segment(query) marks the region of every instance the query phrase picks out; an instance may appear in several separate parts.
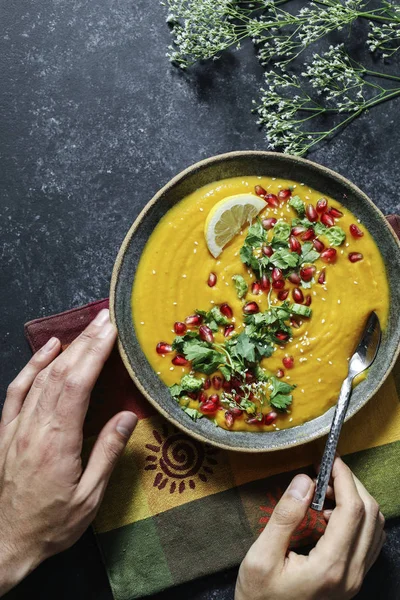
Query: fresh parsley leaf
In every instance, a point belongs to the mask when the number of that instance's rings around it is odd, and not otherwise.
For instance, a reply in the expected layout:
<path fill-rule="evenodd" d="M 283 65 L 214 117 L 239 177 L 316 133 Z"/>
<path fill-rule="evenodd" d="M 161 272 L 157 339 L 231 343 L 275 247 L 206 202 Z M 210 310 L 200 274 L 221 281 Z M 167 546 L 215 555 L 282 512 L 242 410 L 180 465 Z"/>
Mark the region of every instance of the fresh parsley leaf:
<path fill-rule="evenodd" d="M 197 421 L 197 419 L 201 418 L 204 416 L 203 413 L 202 413 L 196 409 L 187 407 L 188 406 L 181 406 L 182 410 L 194 421 Z"/>
<path fill-rule="evenodd" d="M 300 218 L 303 218 L 305 214 L 305 204 L 298 195 L 296 195 L 291 197 L 288 203 L 288 204 L 294 208 L 298 214 Z"/>
<path fill-rule="evenodd" d="M 196 341 L 184 343 L 183 351 L 186 359 L 191 361 L 193 370 L 207 374 L 210 374 L 217 370 L 219 366 L 225 362 L 224 356 L 219 352 L 208 346 L 207 344 Z"/>
<path fill-rule="evenodd" d="M 254 373 L 258 381 L 260 381 L 264 382 L 268 381 L 268 377 L 264 370 L 260 365 L 256 365 L 256 366 L 254 369 Z"/>
<path fill-rule="evenodd" d="M 180 398 L 179 397 L 183 392 L 181 385 L 175 384 L 171 386 L 170 385 L 169 390 L 170 392 L 172 397 L 176 399 Z"/>
<path fill-rule="evenodd" d="M 180 385 L 183 390 L 187 392 L 195 392 L 200 390 L 203 384 L 203 380 L 187 374 L 183 376 L 180 382 Z"/>
<path fill-rule="evenodd" d="M 176 336 L 172 344 L 172 348 L 178 352 L 183 354 L 183 347 L 185 343 L 193 339 L 200 339 L 197 331 L 188 331 L 182 336 Z"/>
<path fill-rule="evenodd" d="M 270 258 L 270 262 L 276 267 L 283 269 L 291 267 L 296 267 L 299 262 L 299 256 L 297 253 L 291 252 L 286 248 L 279 248 L 274 252 Z M 318 257 L 320 255 L 317 253 Z"/>
<path fill-rule="evenodd" d="M 231 371 L 228 365 L 220 365 L 219 369 L 221 372 L 221 373 L 227 381 L 230 381 L 231 377 Z"/>
<path fill-rule="evenodd" d="M 271 406 L 278 410 L 285 412 L 292 402 L 292 395 L 288 395 L 278 394 L 273 398 L 270 398 L 270 402 Z"/>
<path fill-rule="evenodd" d="M 295 386 L 282 381 L 276 377 L 272 375 L 269 379 L 269 383 L 272 385 L 271 398 L 273 398 L 277 395 L 279 394 L 283 394 L 285 395 L 290 393 L 295 387 Z"/>
<path fill-rule="evenodd" d="M 242 275 L 234 275 L 232 278 L 234 282 L 237 295 L 239 299 L 241 299 L 245 297 L 248 291 L 248 285 Z"/>
<path fill-rule="evenodd" d="M 294 303 L 290 305 L 290 310 L 292 314 L 297 315 L 303 316 L 307 318 L 309 318 L 310 317 L 312 313 L 312 309 L 307 306 L 300 304 Z"/>
<path fill-rule="evenodd" d="M 246 333 L 242 333 L 236 337 L 237 341 L 235 348 L 235 354 L 240 358 L 246 360 L 250 362 L 255 362 L 255 350 L 254 345 Z"/>
<path fill-rule="evenodd" d="M 294 218 L 296 219 L 293 219 L 291 224 L 292 228 L 296 226 L 302 226 L 306 228 L 307 229 L 311 228 L 313 225 L 312 221 L 311 223 L 307 218 L 301 218 L 303 219 L 298 218 Z"/>
<path fill-rule="evenodd" d="M 311 242 L 305 242 L 302 246 L 301 264 L 309 263 L 312 263 L 319 258 L 320 254 L 315 250 L 314 251 L 313 246 Z"/>
<path fill-rule="evenodd" d="M 346 235 L 344 230 L 339 226 L 333 226 L 331 227 L 326 229 L 325 233 L 324 234 L 328 239 L 331 246 L 339 246 L 343 243 L 346 238 Z"/>
<path fill-rule="evenodd" d="M 265 239 L 265 231 L 261 223 L 260 219 L 258 219 L 249 227 L 247 235 L 245 239 L 245 245 L 253 247 L 259 247 L 264 243 Z"/>
<path fill-rule="evenodd" d="M 325 235 L 326 230 L 328 229 L 324 224 L 320 222 L 317 222 L 313 224 L 314 231 L 316 235 Z"/>
<path fill-rule="evenodd" d="M 239 405 L 241 409 L 245 411 L 249 414 L 253 414 L 256 412 L 257 408 L 254 402 L 249 401 L 251 400 L 246 399 L 242 399 Z"/>
<path fill-rule="evenodd" d="M 252 247 L 245 244 L 241 247 L 240 253 L 240 257 L 242 262 L 257 271 L 259 267 L 257 258 L 254 256 Z"/>
<path fill-rule="evenodd" d="M 257 355 L 258 360 L 259 360 L 264 357 L 270 357 L 274 351 L 274 347 L 267 340 L 263 341 L 262 340 L 258 341 L 255 340 L 254 343 L 255 350 L 257 351 L 258 357 Z"/>
<path fill-rule="evenodd" d="M 195 310 L 196 314 L 203 316 L 204 323 L 210 327 L 212 331 L 217 332 L 219 326 L 223 326 L 229 323 L 228 319 L 221 313 L 219 307 L 215 306 L 208 312 L 200 310 Z"/>
<path fill-rule="evenodd" d="M 291 228 L 288 222 L 282 221 L 278 221 L 275 225 L 273 229 L 273 233 L 272 244 L 276 243 L 285 242 L 289 240 Z"/>

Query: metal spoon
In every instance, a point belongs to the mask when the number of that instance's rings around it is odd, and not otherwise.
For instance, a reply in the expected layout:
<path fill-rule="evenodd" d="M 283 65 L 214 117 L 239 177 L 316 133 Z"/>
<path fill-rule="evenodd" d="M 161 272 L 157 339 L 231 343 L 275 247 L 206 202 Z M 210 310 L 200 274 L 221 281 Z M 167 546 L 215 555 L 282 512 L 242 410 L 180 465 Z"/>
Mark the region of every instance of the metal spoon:
<path fill-rule="evenodd" d="M 348 376 L 343 382 L 340 393 L 321 463 L 320 470 L 317 478 L 315 494 L 311 506 L 314 510 L 322 511 L 334 460 L 339 437 L 351 396 L 353 379 L 371 365 L 375 358 L 380 345 L 381 337 L 381 329 L 378 317 L 375 312 L 372 312 L 369 317 L 360 341 L 356 350 L 349 362 Z"/>

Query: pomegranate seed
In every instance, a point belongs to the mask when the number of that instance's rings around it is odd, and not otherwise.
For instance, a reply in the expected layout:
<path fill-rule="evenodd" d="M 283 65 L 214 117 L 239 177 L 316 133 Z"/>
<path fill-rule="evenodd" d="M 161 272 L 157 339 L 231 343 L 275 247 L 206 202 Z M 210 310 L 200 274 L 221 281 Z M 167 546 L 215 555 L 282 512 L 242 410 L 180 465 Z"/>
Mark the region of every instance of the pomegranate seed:
<path fill-rule="evenodd" d="M 285 289 L 281 290 L 280 290 L 278 294 L 278 299 L 282 301 L 286 300 L 287 296 L 288 298 L 289 290 L 283 290 Z"/>
<path fill-rule="evenodd" d="M 221 377 L 217 376 L 214 376 L 212 379 L 212 384 L 214 388 L 214 389 L 219 390 L 221 389 L 223 381 Z"/>
<path fill-rule="evenodd" d="M 234 408 L 230 408 L 230 411 L 234 417 L 239 417 L 243 414 L 243 410 L 237 407 L 232 407 Z"/>
<path fill-rule="evenodd" d="M 232 387 L 230 381 L 224 381 L 223 384 L 223 388 L 226 392 L 230 392 Z"/>
<path fill-rule="evenodd" d="M 237 377 L 233 377 L 231 380 L 231 387 L 235 389 L 237 391 L 239 390 L 242 384 L 242 383 Z"/>
<path fill-rule="evenodd" d="M 264 422 L 255 416 L 247 419 L 247 424 L 254 425 L 262 425 L 263 423 Z"/>
<path fill-rule="evenodd" d="M 261 287 L 261 289 L 265 291 L 269 291 L 271 286 L 270 281 L 265 273 L 264 275 L 262 275 L 260 283 Z"/>
<path fill-rule="evenodd" d="M 211 386 L 211 381 L 208 377 L 206 380 L 205 378 L 203 385 L 203 389 L 206 390 L 210 388 Z"/>
<path fill-rule="evenodd" d="M 217 277 L 215 273 L 213 272 L 212 271 L 209 275 L 208 280 L 207 282 L 209 287 L 213 287 L 215 286 L 217 281 Z"/>
<path fill-rule="evenodd" d="M 328 212 L 332 217 L 337 218 L 341 218 L 343 215 L 343 213 L 339 210 L 333 207 L 331 207 Z"/>
<path fill-rule="evenodd" d="M 318 214 L 315 208 L 312 204 L 308 204 L 306 208 L 306 214 L 309 221 L 314 222 L 318 220 Z"/>
<path fill-rule="evenodd" d="M 188 392 L 187 395 L 192 399 L 197 399 L 198 394 L 195 392 Z"/>
<path fill-rule="evenodd" d="M 331 263 L 335 262 L 337 256 L 337 252 L 336 249 L 332 248 L 328 248 L 324 250 L 323 251 L 320 256 L 323 261 L 327 263 Z"/>
<path fill-rule="evenodd" d="M 301 280 L 300 276 L 296 273 L 291 273 L 288 278 L 290 282 L 291 282 L 298 285 L 299 283 L 300 285 Z"/>
<path fill-rule="evenodd" d="M 296 303 L 301 303 L 304 301 L 304 297 L 302 292 L 301 289 L 296 287 L 296 288 L 293 289 L 292 294 L 293 298 Z"/>
<path fill-rule="evenodd" d="M 235 401 L 239 403 L 240 403 L 241 399 L 243 395 L 243 393 L 239 394 L 236 394 L 235 397 Z"/>
<path fill-rule="evenodd" d="M 224 303 L 220 305 L 220 311 L 224 316 L 228 318 L 232 318 L 233 316 L 233 311 L 231 307 L 226 303 Z"/>
<path fill-rule="evenodd" d="M 234 329 L 234 325 L 232 324 L 225 326 L 224 331 L 224 337 L 228 337 L 232 332 Z"/>
<path fill-rule="evenodd" d="M 312 242 L 315 249 L 316 250 L 319 252 L 323 252 L 322 251 L 325 247 L 325 245 L 318 239 L 313 239 Z"/>
<path fill-rule="evenodd" d="M 274 252 L 271 246 L 265 245 L 262 246 L 262 251 L 264 255 L 270 257 Z"/>
<path fill-rule="evenodd" d="M 362 230 L 356 225 L 355 224 L 351 224 L 349 228 L 350 230 L 351 235 L 355 238 L 359 238 L 363 236 L 364 234 Z"/>
<path fill-rule="evenodd" d="M 275 281 L 272 282 L 272 287 L 275 289 L 280 289 L 284 288 L 285 284 L 285 281 L 282 279 Z"/>
<path fill-rule="evenodd" d="M 354 263 L 359 261 L 363 259 L 363 255 L 362 253 L 352 252 L 350 254 L 349 252 L 348 258 L 350 261 L 350 262 Z"/>
<path fill-rule="evenodd" d="M 208 399 L 208 395 L 203 391 L 198 394 L 198 401 L 202 403 L 206 402 Z"/>
<path fill-rule="evenodd" d="M 272 425 L 276 420 L 278 416 L 276 412 L 274 411 L 272 411 L 265 415 L 264 420 L 264 424 L 268 426 L 268 425 Z"/>
<path fill-rule="evenodd" d="M 212 330 L 206 325 L 202 325 L 199 329 L 199 335 L 202 340 L 207 342 L 209 343 L 213 343 L 214 341 L 214 336 Z"/>
<path fill-rule="evenodd" d="M 326 212 L 327 213 L 323 213 L 321 217 L 321 222 L 327 227 L 332 227 L 335 223 L 334 219 L 330 214 Z"/>
<path fill-rule="evenodd" d="M 324 284 L 326 279 L 326 270 L 324 269 L 322 269 L 319 275 L 318 279 L 318 283 L 320 284 Z"/>
<path fill-rule="evenodd" d="M 243 308 L 243 312 L 246 314 L 255 314 L 259 312 L 259 307 L 257 303 L 255 302 L 248 302 Z"/>
<path fill-rule="evenodd" d="M 200 407 L 199 406 L 201 412 L 207 414 L 213 413 L 217 410 L 218 406 L 209 400 L 206 402 L 201 404 Z"/>
<path fill-rule="evenodd" d="M 279 201 L 276 195 L 274 194 L 267 194 L 264 198 L 264 199 L 270 206 L 274 207 L 278 207 L 279 205 Z"/>
<path fill-rule="evenodd" d="M 290 324 L 291 322 L 292 327 L 297 328 L 301 327 L 300 326 L 299 322 L 297 321 L 295 317 L 291 317 L 290 320 Z"/>
<path fill-rule="evenodd" d="M 306 231 L 306 228 L 301 226 L 294 226 L 291 231 L 291 235 L 296 236 L 298 236 Z"/>
<path fill-rule="evenodd" d="M 308 241 L 313 239 L 314 237 L 315 239 L 315 234 L 312 228 L 310 228 L 303 234 L 301 236 L 302 241 Z"/>
<path fill-rule="evenodd" d="M 156 347 L 156 352 L 161 355 L 164 354 L 166 354 L 172 351 L 172 346 L 166 342 L 159 342 Z"/>
<path fill-rule="evenodd" d="M 183 335 L 186 331 L 187 327 L 185 323 L 181 322 L 175 322 L 174 325 L 174 329 L 175 333 L 179 335 Z"/>
<path fill-rule="evenodd" d="M 278 198 L 281 200 L 285 200 L 289 198 L 292 194 L 291 190 L 289 189 L 283 189 L 285 190 L 280 190 L 278 193 Z"/>
<path fill-rule="evenodd" d="M 276 373 L 276 377 L 279 378 L 283 378 L 284 376 L 284 370 L 282 369 L 278 369 Z"/>
<path fill-rule="evenodd" d="M 307 266 L 309 267 L 304 267 L 300 269 L 300 275 L 303 281 L 307 282 L 311 281 L 314 275 L 316 270 L 315 266 Z"/>
<path fill-rule="evenodd" d="M 293 368 L 294 364 L 294 360 L 293 356 L 285 356 L 282 360 L 284 366 L 288 369 L 289 369 Z"/>
<path fill-rule="evenodd" d="M 306 306 L 310 306 L 312 302 L 312 299 L 311 295 L 307 295 L 305 299 L 304 305 L 305 304 Z"/>
<path fill-rule="evenodd" d="M 214 394 L 209 397 L 209 401 L 213 403 L 214 404 L 219 404 L 219 396 L 218 394 Z"/>
<path fill-rule="evenodd" d="M 225 422 L 228 428 L 232 427 L 234 421 L 234 417 L 232 413 L 227 411 L 226 413 L 225 411 Z"/>
<path fill-rule="evenodd" d="M 255 188 L 255 193 L 259 196 L 263 197 L 265 196 L 267 192 L 266 191 L 262 186 L 258 185 L 256 185 Z"/>
<path fill-rule="evenodd" d="M 285 332 L 281 331 L 277 331 L 275 334 L 276 338 L 282 341 L 284 341 L 288 339 L 289 338 L 289 334 Z"/>
<path fill-rule="evenodd" d="M 252 293 L 256 295 L 258 295 L 260 293 L 261 289 L 260 283 L 256 281 L 252 285 Z"/>
<path fill-rule="evenodd" d="M 177 366 L 185 366 L 190 362 L 183 356 L 178 354 L 172 359 L 172 363 Z"/>
<path fill-rule="evenodd" d="M 275 267 L 272 272 L 272 280 L 275 281 L 281 280 L 283 277 L 282 269 Z"/>
<path fill-rule="evenodd" d="M 319 214 L 320 214 L 326 211 L 328 206 L 328 202 L 327 202 L 326 198 L 322 198 L 320 199 L 319 199 L 316 205 L 316 209 Z"/>
<path fill-rule="evenodd" d="M 201 315 L 194 314 L 187 317 L 186 316 L 185 322 L 187 325 L 192 326 L 197 326 L 201 325 L 202 321 L 203 320 Z"/>
<path fill-rule="evenodd" d="M 262 225 L 265 230 L 269 230 L 273 228 L 277 221 L 277 219 L 275 218 L 267 218 L 262 220 Z"/>
<path fill-rule="evenodd" d="M 251 372 L 247 371 L 245 374 L 246 383 L 253 383 L 255 381 L 255 377 L 254 376 Z"/>
<path fill-rule="evenodd" d="M 301 245 L 300 243 L 295 236 L 290 236 L 289 241 L 289 245 L 291 250 L 296 253 L 299 254 L 301 254 Z"/>

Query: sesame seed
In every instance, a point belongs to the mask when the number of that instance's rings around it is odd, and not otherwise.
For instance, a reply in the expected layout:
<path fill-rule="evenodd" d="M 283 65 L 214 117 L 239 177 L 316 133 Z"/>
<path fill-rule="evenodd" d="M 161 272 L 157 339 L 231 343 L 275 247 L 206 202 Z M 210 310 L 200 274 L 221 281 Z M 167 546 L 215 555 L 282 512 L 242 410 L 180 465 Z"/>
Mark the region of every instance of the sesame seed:
<path fill-rule="evenodd" d="M 309 196 L 305 196 L 306 199 L 309 200 L 310 200 L 310 197 Z"/>
<path fill-rule="evenodd" d="M 345 245 L 347 247 L 349 247 L 349 243 L 347 241 Z"/>
<path fill-rule="evenodd" d="M 292 416 L 291 418 L 290 416 L 289 422 L 292 422 L 293 420 Z"/>
<path fill-rule="evenodd" d="M 302 349 L 300 349 L 300 353 L 303 353 L 305 351 Z"/>
<path fill-rule="evenodd" d="M 186 278 L 188 276 L 186 274 L 182 274 L 182 278 Z"/>
<path fill-rule="evenodd" d="M 338 298 L 338 304 L 342 303 L 341 302 L 340 298 L 339 300 Z"/>
<path fill-rule="evenodd" d="M 215 304 L 215 301 L 213 300 L 210 301 L 211 304 Z"/>
<path fill-rule="evenodd" d="M 201 207 L 199 209 L 202 213 L 204 209 Z"/>
<path fill-rule="evenodd" d="M 276 431 L 279 431 L 281 429 L 278 427 L 276 427 Z"/>
<path fill-rule="evenodd" d="M 216 265 L 219 265 L 221 262 L 222 261 L 217 261 Z"/>
<path fill-rule="evenodd" d="M 307 358 L 303 357 L 302 356 L 299 360 L 300 363 L 306 362 L 307 360 Z"/>
<path fill-rule="evenodd" d="M 146 324 L 142 321 L 139 323 L 142 325 Z"/>
<path fill-rule="evenodd" d="M 344 250 L 341 250 L 341 255 L 345 254 L 344 253 Z"/>
<path fill-rule="evenodd" d="M 361 222 L 360 219 L 357 219 L 357 221 L 360 225 Z"/>
<path fill-rule="evenodd" d="M 234 253 L 234 256 L 237 256 L 238 254 L 238 252 Z"/>
<path fill-rule="evenodd" d="M 328 361 L 328 364 L 332 365 L 333 364 L 332 361 Z"/>
<path fill-rule="evenodd" d="M 313 291 L 313 295 L 316 296 L 317 295 L 315 291 Z"/>
<path fill-rule="evenodd" d="M 304 389 L 301 389 L 301 392 L 304 393 Z"/>
<path fill-rule="evenodd" d="M 323 297 L 320 298 L 324 301 L 325 301 L 327 300 Z"/>
<path fill-rule="evenodd" d="M 275 181 L 276 179 L 276 177 L 273 177 L 272 180 Z"/>
<path fill-rule="evenodd" d="M 323 380 L 319 378 L 318 381 L 318 383 L 321 383 L 322 381 Z"/>
<path fill-rule="evenodd" d="M 317 361 L 321 362 L 321 358 L 317 358 Z"/>
<path fill-rule="evenodd" d="M 226 284 L 224 285 L 229 286 L 229 283 L 227 282 L 224 283 Z"/>
<path fill-rule="evenodd" d="M 161 373 L 162 372 L 157 372 L 157 375 L 160 375 Z"/>
<path fill-rule="evenodd" d="M 153 275 L 157 273 L 156 272 L 155 270 L 152 270 L 152 273 Z"/>
<path fill-rule="evenodd" d="M 357 285 L 359 283 L 356 281 L 352 282 Z"/>
<path fill-rule="evenodd" d="M 170 371 L 173 371 L 174 369 L 175 368 L 171 366 L 170 369 Z"/>
<path fill-rule="evenodd" d="M 198 242 L 196 241 L 193 242 L 195 243 L 193 244 L 198 245 Z"/>
<path fill-rule="evenodd" d="M 176 306 L 177 304 L 177 302 L 173 302 L 173 305 Z"/>
<path fill-rule="evenodd" d="M 323 325 L 325 323 L 325 319 L 322 319 L 321 322 Z"/>
<path fill-rule="evenodd" d="M 289 380 L 290 380 L 290 376 L 286 376 L 286 379 Z"/>
<path fill-rule="evenodd" d="M 193 251 L 193 253 L 196 253 L 197 252 L 196 247 Z"/>

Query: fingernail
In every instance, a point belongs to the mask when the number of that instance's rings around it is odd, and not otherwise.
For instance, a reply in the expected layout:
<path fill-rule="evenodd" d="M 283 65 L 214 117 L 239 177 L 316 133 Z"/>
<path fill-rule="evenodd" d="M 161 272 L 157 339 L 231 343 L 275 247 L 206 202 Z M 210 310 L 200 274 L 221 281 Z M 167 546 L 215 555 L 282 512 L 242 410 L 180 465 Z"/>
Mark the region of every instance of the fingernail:
<path fill-rule="evenodd" d="M 57 345 L 59 341 L 58 338 L 52 336 L 42 348 L 42 351 L 46 353 L 47 353 L 54 349 L 56 345 Z"/>
<path fill-rule="evenodd" d="M 115 332 L 115 328 L 113 324 L 110 322 L 109 322 L 105 324 L 99 332 L 97 337 L 100 338 L 105 338 L 110 335 L 110 334 Z"/>
<path fill-rule="evenodd" d="M 288 493 L 297 499 L 302 500 L 307 497 L 312 483 L 311 479 L 305 475 L 297 475 L 292 481 L 288 489 Z"/>
<path fill-rule="evenodd" d="M 135 414 L 131 412 L 126 412 L 128 413 L 124 413 L 118 421 L 116 426 L 116 430 L 122 435 L 127 438 L 130 437 L 137 423 L 138 419 Z"/>
<path fill-rule="evenodd" d="M 104 325 L 108 320 L 109 322 L 109 310 L 107 309 L 102 309 L 97 315 L 93 321 L 93 324 L 100 326 Z"/>

